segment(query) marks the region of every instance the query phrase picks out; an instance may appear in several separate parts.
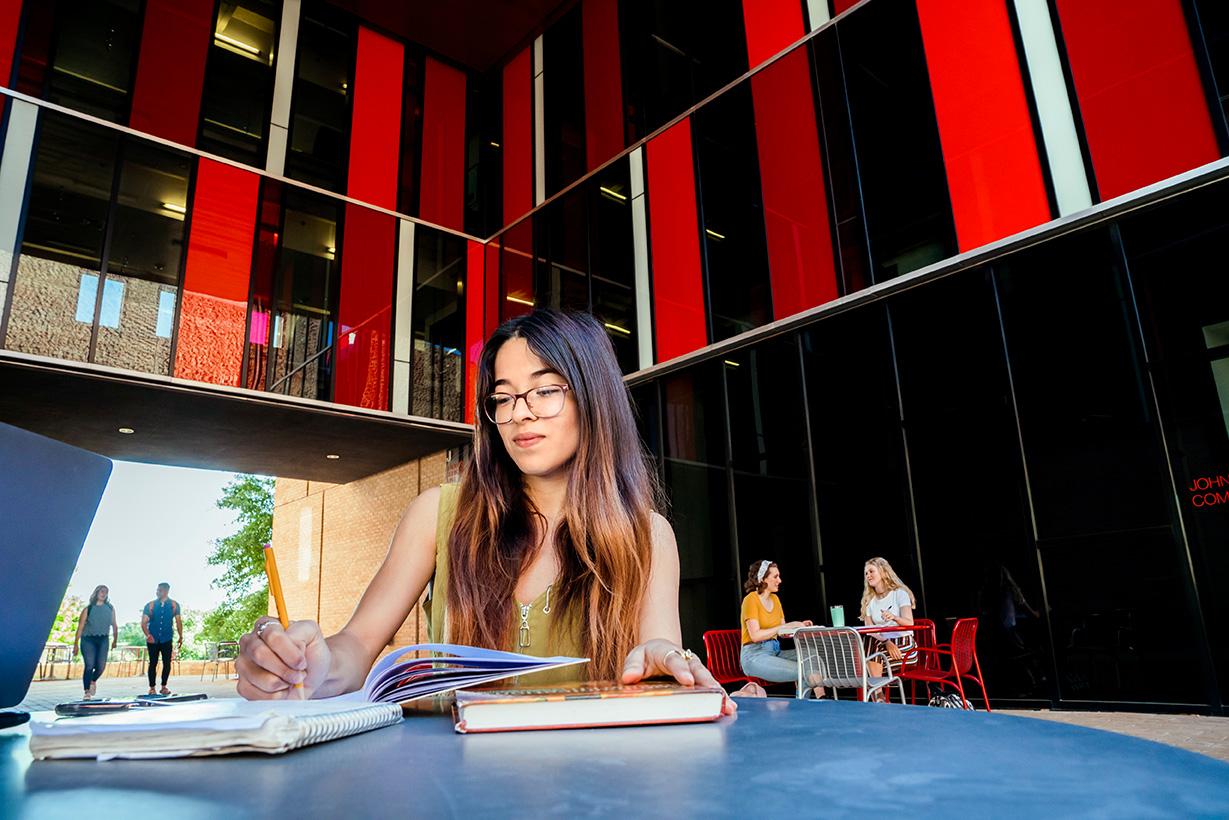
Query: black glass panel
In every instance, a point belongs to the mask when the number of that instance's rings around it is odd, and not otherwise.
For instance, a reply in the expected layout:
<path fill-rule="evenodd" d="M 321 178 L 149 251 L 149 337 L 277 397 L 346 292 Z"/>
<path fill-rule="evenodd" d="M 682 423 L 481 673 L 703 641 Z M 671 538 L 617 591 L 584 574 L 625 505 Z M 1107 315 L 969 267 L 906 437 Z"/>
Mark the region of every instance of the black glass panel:
<path fill-rule="evenodd" d="M 835 28 L 830 28 L 810 41 L 820 101 L 819 108 L 824 157 L 831 198 L 831 212 L 835 221 L 837 249 L 841 267 L 842 293 L 850 293 L 871 285 L 866 230 L 859 187 L 856 158 L 852 138 L 843 69 Z"/>
<path fill-rule="evenodd" d="M 544 110 L 545 169 L 546 196 L 550 196 L 582 176 L 586 172 L 584 90 L 581 24 L 581 7 L 577 5 L 546 30 L 543 40 L 543 74 L 545 101 Z"/>
<path fill-rule="evenodd" d="M 741 3 L 736 0 L 639 0 L 620 4 L 621 25 L 620 40 L 626 114 L 626 136 L 628 144 L 644 137 L 748 70 Z"/>
<path fill-rule="evenodd" d="M 671 519 L 678 543 L 680 564 L 680 614 L 684 646 L 701 646 L 704 630 L 737 627 L 741 591 L 730 534 L 728 479 L 724 465 L 725 425 L 721 364 L 705 364 L 661 381 L 661 393 L 664 410 L 664 481 L 671 504 Z"/>
<path fill-rule="evenodd" d="M 622 372 L 627 373 L 640 369 L 636 339 L 637 328 L 636 317 L 632 214 L 629 163 L 624 159 L 611 164 L 585 183 L 589 217 L 589 262 L 591 274 L 591 311 L 604 325 L 614 346 Z"/>
<path fill-rule="evenodd" d="M 536 306 L 567 310 L 587 310 L 589 306 L 589 262 L 587 241 L 588 201 L 583 190 L 576 189 L 540 210 L 532 216 L 537 249 L 534 267 L 534 290 Z"/>
<path fill-rule="evenodd" d="M 1044 619 L 1044 602 L 1030 530 L 1027 501 L 1009 383 L 993 290 L 984 271 L 973 271 L 892 300 L 889 310 L 899 371 L 900 388 L 922 566 L 911 563 L 907 580 L 924 599 L 922 614 L 937 622 L 940 640 L 946 640 L 955 618 L 979 617 L 978 648 L 991 698 L 1051 698 L 1051 665 Z"/>
<path fill-rule="evenodd" d="M 488 236 L 501 228 L 502 200 L 502 72 L 490 72 L 485 75 L 470 75 L 467 85 L 469 103 L 466 116 L 467 152 L 465 230 L 475 236 Z"/>
<path fill-rule="evenodd" d="M 1221 259 L 1229 239 L 1229 185 L 1220 183 L 1122 221 L 1121 231 L 1147 337 L 1150 360 L 1186 535 L 1189 540 L 1205 625 L 1229 622 L 1229 597 L 1220 593 L 1229 581 L 1229 453 L 1229 279 L 1223 275 Z M 1210 641 L 1223 703 L 1229 700 L 1229 647 L 1223 640 Z"/>
<path fill-rule="evenodd" d="M 1107 230 L 1096 230 L 1071 238 L 1051 241 L 1036 249 L 1013 255 L 995 266 L 1039 533 L 1040 538 L 1168 524 L 1171 503 L 1151 405 L 1145 388 L 1137 330 L 1116 247 Z"/>
<path fill-rule="evenodd" d="M 208 54 L 201 106 L 201 130 L 198 145 L 202 149 L 256 167 L 264 166 L 266 125 L 270 117 L 274 71 L 273 66 L 281 4 L 268 0 L 222 0 L 218 3 L 212 42 Z"/>
<path fill-rule="evenodd" d="M 904 453 L 886 312 L 881 308 L 869 308 L 818 323 L 802 335 L 804 369 L 811 433 L 826 608 L 837 604 L 844 607 L 847 622 L 854 622 L 862 592 L 862 572 L 866 559 L 881 555 L 903 568 L 908 566 L 913 544 Z"/>
<path fill-rule="evenodd" d="M 700 206 L 713 341 L 728 338 L 773 320 L 755 127 L 750 85 L 745 83 L 716 98 L 694 114 L 692 120 L 697 159 Z"/>
<path fill-rule="evenodd" d="M 917 14 L 914 4 L 907 2 L 869 2 L 837 24 L 873 262 L 873 279 L 877 283 L 955 254 L 957 248 L 950 202 Z"/>
<path fill-rule="evenodd" d="M 299 25 L 299 34 L 288 149 L 285 168 L 287 176 L 330 190 L 344 192 L 347 178 L 350 111 L 350 93 L 357 40 L 356 24 L 352 17 L 322 2 L 304 3 Z"/>
<path fill-rule="evenodd" d="M 46 97 L 49 101 L 111 121 L 126 123 L 129 114 L 142 22 L 140 0 L 92 0 L 85 2 L 58 0 L 56 4 L 54 38 L 47 78 Z"/>
<path fill-rule="evenodd" d="M 728 392 L 730 434 L 740 565 L 746 567 L 751 561 L 770 559 L 779 565 L 782 578 L 781 599 L 787 620 L 811 619 L 822 622 L 818 553 L 812 527 L 811 485 L 805 440 L 799 440 L 806 423 L 802 391 L 802 377 L 796 337 L 791 336 L 725 357 L 722 363 Z"/>

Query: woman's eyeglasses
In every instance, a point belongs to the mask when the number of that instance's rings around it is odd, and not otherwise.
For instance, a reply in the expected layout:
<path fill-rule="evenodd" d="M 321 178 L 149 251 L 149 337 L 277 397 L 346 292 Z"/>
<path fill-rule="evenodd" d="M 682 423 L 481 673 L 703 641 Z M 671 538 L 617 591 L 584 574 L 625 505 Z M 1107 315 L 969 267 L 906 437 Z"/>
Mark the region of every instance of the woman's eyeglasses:
<path fill-rule="evenodd" d="M 518 394 L 496 392 L 486 397 L 483 402 L 484 413 L 490 421 L 498 425 L 506 424 L 512 422 L 517 400 L 524 399 L 530 413 L 539 419 L 556 417 L 564 410 L 566 393 L 570 388 L 565 384 L 552 384 L 540 386 Z"/>

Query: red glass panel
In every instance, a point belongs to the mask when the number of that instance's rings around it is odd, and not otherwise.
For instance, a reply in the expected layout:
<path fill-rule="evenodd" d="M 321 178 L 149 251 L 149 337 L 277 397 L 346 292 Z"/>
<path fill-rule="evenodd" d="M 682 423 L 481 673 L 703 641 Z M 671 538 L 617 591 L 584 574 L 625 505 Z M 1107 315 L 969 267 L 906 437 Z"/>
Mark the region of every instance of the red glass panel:
<path fill-rule="evenodd" d="M 1100 197 L 1108 199 L 1217 159 L 1219 152 L 1180 0 L 1058 0 L 1057 8 Z"/>
<path fill-rule="evenodd" d="M 584 0 L 582 7 L 582 42 L 585 110 L 586 166 L 590 171 L 617 154 L 624 148 L 622 83 L 618 12 L 618 0 Z"/>
<path fill-rule="evenodd" d="M 41 97 L 45 88 L 54 28 L 55 4 L 45 3 L 27 3 L 20 31 L 20 56 L 17 68 L 14 89 L 35 97 Z"/>
<path fill-rule="evenodd" d="M 956 6 L 946 0 L 918 0 L 917 5 L 960 251 L 969 250 L 1047 221 L 1052 217 L 1007 7 L 1001 0 L 966 0 Z"/>
<path fill-rule="evenodd" d="M 780 319 L 839 296 L 824 175 L 812 91 L 807 49 L 797 49 L 752 78 L 752 88 L 773 302 L 773 316 Z"/>
<path fill-rule="evenodd" d="M 800 0 L 743 0 L 743 8 L 749 66 L 753 68 L 799 39 L 806 33 Z"/>
<path fill-rule="evenodd" d="M 239 385 L 244 343 L 244 334 L 260 181 L 259 175 L 202 157 L 198 164 L 193 196 L 174 370 L 175 377 L 233 386 Z M 252 333 L 257 333 L 257 321 L 253 321 Z M 267 313 L 264 327 L 267 334 Z"/>
<path fill-rule="evenodd" d="M 836 15 L 840 14 L 857 4 L 861 0 L 833 0 L 833 14 Z"/>
<path fill-rule="evenodd" d="M 465 393 L 466 399 L 464 417 L 466 423 L 474 424 L 474 415 L 476 404 L 476 382 L 479 358 L 484 341 L 485 278 L 484 272 L 485 254 L 484 244 L 470 239 L 467 244 L 465 299 L 466 321 L 466 358 Z"/>
<path fill-rule="evenodd" d="M 255 258 L 252 266 L 248 350 L 245 370 L 244 387 L 262 391 L 266 386 L 268 349 L 273 297 L 274 270 L 280 242 L 282 182 L 266 177 L 261 185 Z"/>
<path fill-rule="evenodd" d="M 369 408 L 387 410 L 389 405 L 391 325 L 396 218 L 348 202 L 343 231 L 336 376 L 334 394 L 336 402 Z"/>
<path fill-rule="evenodd" d="M 0 0 L 0 84 L 9 87 L 17 38 L 20 27 L 22 0 Z"/>
<path fill-rule="evenodd" d="M 700 259 L 699 234 L 690 119 L 684 119 L 649 141 L 646 147 L 647 175 L 653 279 L 654 315 L 658 361 L 664 361 L 702 347 L 708 342 Z"/>
<path fill-rule="evenodd" d="M 526 48 L 503 67 L 502 90 L 503 225 L 509 224 L 532 208 L 534 203 L 533 184 L 533 94 L 530 49 Z"/>
<path fill-rule="evenodd" d="M 464 209 L 466 93 L 466 75 L 427 56 L 425 62 L 422 164 L 419 216 L 426 220 L 459 230 L 463 229 Z"/>
<path fill-rule="evenodd" d="M 347 194 L 360 200 L 391 209 L 396 209 L 403 77 L 404 48 L 401 44 L 360 25 L 355 71 Z"/>
<path fill-rule="evenodd" d="M 213 28 L 214 3 L 210 0 L 146 0 L 144 22 L 129 124 L 133 128 L 186 145 L 195 145 L 198 129 L 206 60 Z"/>

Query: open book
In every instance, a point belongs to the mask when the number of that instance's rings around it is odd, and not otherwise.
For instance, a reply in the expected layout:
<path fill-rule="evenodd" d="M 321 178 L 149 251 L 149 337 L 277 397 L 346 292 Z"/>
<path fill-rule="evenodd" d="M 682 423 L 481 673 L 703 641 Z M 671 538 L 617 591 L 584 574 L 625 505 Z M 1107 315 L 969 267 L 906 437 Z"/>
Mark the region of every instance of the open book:
<path fill-rule="evenodd" d="M 588 662 L 583 658 L 561 657 L 543 658 L 503 651 L 448 644 L 428 644 L 410 645 L 396 650 L 377 662 L 370 672 L 362 689 L 330 699 L 336 701 L 366 701 L 382 703 L 400 703 L 457 689 L 472 687 L 510 677 Z M 406 659 L 406 655 L 418 652 L 430 652 L 431 656 Z"/>
<path fill-rule="evenodd" d="M 538 658 L 514 653 L 443 644 L 423 644 L 401 648 L 374 665 L 361 691 L 319 700 L 249 701 L 227 698 L 176 704 L 153 703 L 142 708 L 95 716 L 75 718 L 39 714 L 31 722 L 30 752 L 36 758 L 145 758 L 214 755 L 241 752 L 279 753 L 393 724 L 402 720 L 401 702 L 523 674 L 586 662 L 577 658 Z M 405 658 L 415 652 L 435 653 L 429 658 Z"/>

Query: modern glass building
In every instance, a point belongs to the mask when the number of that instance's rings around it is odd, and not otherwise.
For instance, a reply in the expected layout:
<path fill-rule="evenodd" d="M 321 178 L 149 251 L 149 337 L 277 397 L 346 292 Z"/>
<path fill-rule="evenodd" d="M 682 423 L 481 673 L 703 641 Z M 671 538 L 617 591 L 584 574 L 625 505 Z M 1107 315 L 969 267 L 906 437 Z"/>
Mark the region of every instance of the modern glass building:
<path fill-rule="evenodd" d="M 1214 630 L 1229 612 L 1229 312 L 1229 10 L 1214 0 L 571 0 L 369 3 L 356 0 L 2 0 L 0 10 L 3 141 L 0 177 L 0 418 L 55 432 L 65 418 L 114 426 L 113 403 L 137 412 L 138 387 L 177 391 L 153 456 L 197 459 L 202 435 L 226 446 L 277 415 L 275 438 L 313 419 L 310 453 L 223 447 L 222 464 L 263 457 L 281 474 L 343 481 L 314 442 L 350 447 L 352 465 L 411 432 L 423 448 L 456 446 L 473 417 L 472 372 L 482 340 L 502 320 L 538 305 L 591 310 L 609 329 L 670 497 L 681 554 L 684 639 L 694 647 L 705 629 L 735 626 L 745 566 L 764 557 L 780 563 L 789 616 L 818 618 L 834 603 L 857 609 L 865 559 L 888 557 L 944 635 L 955 617 L 980 617 L 979 648 L 992 698 L 1005 703 L 1224 711 L 1229 699 L 1229 650 Z M 198 406 L 226 399 L 252 410 L 189 436 L 169 432 Z M 83 432 L 76 441 L 113 454 L 132 446 Z M 53 391 L 28 377 L 66 374 Z"/>

